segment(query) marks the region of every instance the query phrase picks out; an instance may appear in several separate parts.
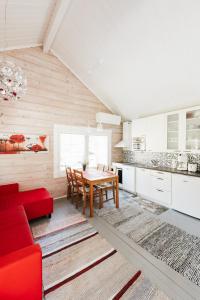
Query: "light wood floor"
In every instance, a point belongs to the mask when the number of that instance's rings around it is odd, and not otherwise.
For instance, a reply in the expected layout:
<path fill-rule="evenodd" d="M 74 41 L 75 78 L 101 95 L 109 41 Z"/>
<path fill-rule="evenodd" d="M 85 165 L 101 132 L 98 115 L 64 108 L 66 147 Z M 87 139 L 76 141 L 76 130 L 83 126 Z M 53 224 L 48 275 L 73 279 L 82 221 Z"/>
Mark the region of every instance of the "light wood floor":
<path fill-rule="evenodd" d="M 93 219 L 89 218 L 89 220 L 106 239 L 132 264 L 136 265 L 149 279 L 168 295 L 170 299 L 179 300 L 188 300 L 193 299 L 200 300 L 200 287 L 199 287 L 170 268 L 166 264 L 155 258 L 127 237 L 119 232 L 99 217 L 95 216 Z M 162 219 L 183 229 L 192 234 L 199 235 L 200 221 L 179 213 L 172 210 L 169 210 L 161 215 Z M 70 201 L 65 198 L 61 199 L 55 201 L 55 212 L 54 217 L 59 218 L 59 214 L 63 214 L 63 210 L 72 205 Z M 121 191 L 120 196 L 123 200 L 130 196 L 130 194 Z"/>

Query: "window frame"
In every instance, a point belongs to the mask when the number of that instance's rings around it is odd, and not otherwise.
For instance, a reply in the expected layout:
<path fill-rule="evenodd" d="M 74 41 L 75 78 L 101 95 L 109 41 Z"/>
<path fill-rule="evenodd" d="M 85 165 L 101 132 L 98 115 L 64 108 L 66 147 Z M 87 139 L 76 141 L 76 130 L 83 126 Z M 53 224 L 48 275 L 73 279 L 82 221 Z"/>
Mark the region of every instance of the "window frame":
<path fill-rule="evenodd" d="M 110 129 L 103 129 L 102 131 L 98 131 L 97 128 L 92 127 L 80 126 L 75 126 L 63 125 L 55 124 L 54 127 L 54 136 L 53 134 L 54 141 L 53 145 L 54 153 L 54 168 L 53 172 L 54 174 L 54 178 L 66 177 L 65 176 L 65 172 L 60 170 L 60 134 L 77 134 L 84 135 L 86 139 L 85 147 L 85 151 L 86 155 L 88 155 L 89 145 L 89 137 L 90 135 L 97 136 L 107 136 L 108 138 L 108 163 L 110 166 L 112 159 L 112 130 Z"/>

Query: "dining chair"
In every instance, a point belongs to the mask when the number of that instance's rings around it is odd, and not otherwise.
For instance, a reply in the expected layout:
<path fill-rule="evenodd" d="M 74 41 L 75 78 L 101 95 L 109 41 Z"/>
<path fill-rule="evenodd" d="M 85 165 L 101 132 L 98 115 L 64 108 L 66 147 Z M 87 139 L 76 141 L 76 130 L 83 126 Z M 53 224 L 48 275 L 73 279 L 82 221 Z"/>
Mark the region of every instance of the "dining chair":
<path fill-rule="evenodd" d="M 109 166 L 108 165 L 104 165 L 103 170 L 105 172 L 109 171 Z"/>
<path fill-rule="evenodd" d="M 83 214 L 85 214 L 86 208 L 87 200 L 90 196 L 90 189 L 88 185 L 86 185 L 85 180 L 83 176 L 83 172 L 75 169 L 74 172 L 75 179 L 78 193 L 78 195 L 82 196 L 83 200 Z M 97 196 L 99 197 L 99 208 L 103 207 L 102 206 L 103 200 L 102 194 L 102 190 L 99 188 L 95 187 L 94 192 L 94 197 Z M 76 206 L 78 209 L 78 202 L 77 200 Z"/>
<path fill-rule="evenodd" d="M 97 170 L 100 171 L 104 171 L 104 165 L 102 164 L 97 164 Z"/>
<path fill-rule="evenodd" d="M 69 195 L 70 194 L 72 202 L 73 204 L 74 196 L 77 195 L 77 188 L 76 183 L 73 172 L 72 171 L 71 167 L 66 167 L 67 184 L 67 195 Z"/>
<path fill-rule="evenodd" d="M 115 204 L 115 198 L 116 194 L 115 191 L 116 187 L 115 186 L 115 182 L 106 182 L 101 184 L 100 184 L 96 186 L 97 188 L 101 189 L 102 193 L 102 203 L 101 208 L 103 208 L 103 204 L 106 201 L 112 200 L 112 198 Z M 117 169 L 115 169 L 111 166 L 108 166 L 104 171 L 112 174 L 117 175 Z M 108 198 L 109 191 L 112 191 L 112 197 L 110 198 Z M 105 201 L 103 199 L 105 195 L 106 199 Z"/>

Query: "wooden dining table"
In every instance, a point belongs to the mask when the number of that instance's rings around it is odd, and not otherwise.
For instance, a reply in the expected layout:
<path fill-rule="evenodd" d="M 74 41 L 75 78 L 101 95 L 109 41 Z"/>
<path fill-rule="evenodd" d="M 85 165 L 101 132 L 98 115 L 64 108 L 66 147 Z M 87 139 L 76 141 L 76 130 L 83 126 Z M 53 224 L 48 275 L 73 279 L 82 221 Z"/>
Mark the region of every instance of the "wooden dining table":
<path fill-rule="evenodd" d="M 116 175 L 111 172 L 107 171 L 107 172 L 94 169 L 89 169 L 85 171 L 83 171 L 83 176 L 85 180 L 85 182 L 89 185 L 90 189 L 90 217 L 93 217 L 94 215 L 94 185 L 103 184 L 101 183 L 109 182 L 113 182 L 113 183 L 115 186 L 116 191 L 115 192 L 115 202 L 116 208 L 119 208 L 119 190 L 118 175 Z"/>

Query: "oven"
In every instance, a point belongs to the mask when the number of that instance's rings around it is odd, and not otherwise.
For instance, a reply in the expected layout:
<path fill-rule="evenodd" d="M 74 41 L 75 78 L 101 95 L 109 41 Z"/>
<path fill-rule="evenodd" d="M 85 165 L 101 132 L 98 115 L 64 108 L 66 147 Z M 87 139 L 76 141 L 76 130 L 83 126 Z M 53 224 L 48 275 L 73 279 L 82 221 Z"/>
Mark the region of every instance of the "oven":
<path fill-rule="evenodd" d="M 123 188 L 123 169 L 119 167 L 115 168 L 117 169 L 117 173 L 119 180 L 119 188 Z"/>

